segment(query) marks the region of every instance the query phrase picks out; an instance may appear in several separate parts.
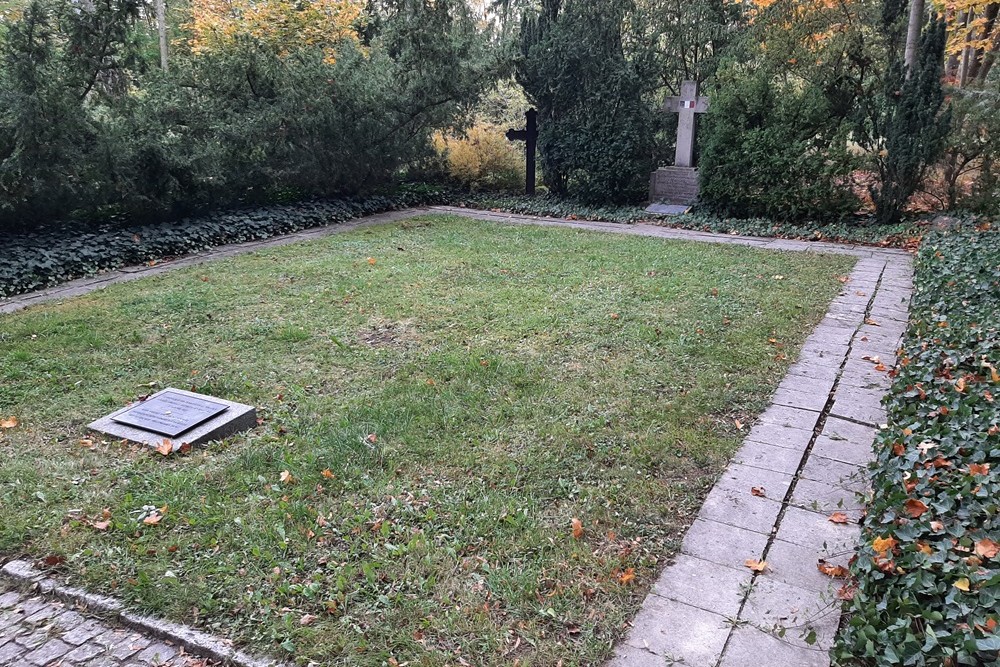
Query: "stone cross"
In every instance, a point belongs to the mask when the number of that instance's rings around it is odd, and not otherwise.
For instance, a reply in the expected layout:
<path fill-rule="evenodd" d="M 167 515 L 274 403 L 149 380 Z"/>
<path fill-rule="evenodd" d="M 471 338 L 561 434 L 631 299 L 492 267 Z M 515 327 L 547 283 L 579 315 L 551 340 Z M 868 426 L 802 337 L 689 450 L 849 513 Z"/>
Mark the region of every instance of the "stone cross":
<path fill-rule="evenodd" d="M 536 169 L 536 150 L 538 133 L 537 124 L 537 111 L 532 108 L 525 113 L 526 119 L 526 125 L 524 130 L 517 130 L 511 129 L 506 132 L 506 138 L 510 141 L 526 141 L 526 178 L 525 191 L 527 195 L 535 195 Z"/>
<path fill-rule="evenodd" d="M 664 109 L 679 114 L 674 165 L 680 167 L 694 167 L 695 119 L 695 114 L 707 112 L 709 107 L 709 98 L 698 96 L 698 83 L 694 81 L 684 81 L 681 85 L 681 95 L 677 97 L 669 97 L 665 99 Z"/>

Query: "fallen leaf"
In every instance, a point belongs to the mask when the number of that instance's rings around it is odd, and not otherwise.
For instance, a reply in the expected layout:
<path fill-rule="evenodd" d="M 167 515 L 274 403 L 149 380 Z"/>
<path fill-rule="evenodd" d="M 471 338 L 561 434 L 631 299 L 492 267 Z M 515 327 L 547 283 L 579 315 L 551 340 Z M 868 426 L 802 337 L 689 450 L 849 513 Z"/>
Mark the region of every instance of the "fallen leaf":
<path fill-rule="evenodd" d="M 828 521 L 837 524 L 847 524 L 851 522 L 847 514 L 843 512 L 834 512 L 828 517 Z"/>
<path fill-rule="evenodd" d="M 610 317 L 612 320 L 618 320 L 620 317 L 621 316 L 617 313 L 612 313 L 611 312 Z"/>
<path fill-rule="evenodd" d="M 908 499 L 905 504 L 906 511 L 911 517 L 915 519 L 920 517 L 928 510 L 928 506 L 922 501 L 915 499 Z"/>
<path fill-rule="evenodd" d="M 842 283 L 846 284 L 850 279 L 850 277 L 845 275 L 840 275 L 842 276 L 837 276 L 837 280 Z"/>
<path fill-rule="evenodd" d="M 963 577 L 954 582 L 953 586 L 958 589 L 964 592 L 969 592 L 970 588 L 970 581 L 967 577 Z"/>
<path fill-rule="evenodd" d="M 373 444 L 377 443 L 378 439 L 378 437 L 376 433 L 370 433 L 366 438 L 366 439 L 368 443 Z"/>
<path fill-rule="evenodd" d="M 177 450 L 179 454 L 188 454 L 192 449 L 192 445 L 186 442 L 181 444 L 181 445 Z"/>
<path fill-rule="evenodd" d="M 10 429 L 16 427 L 19 423 L 18 419 L 14 416 L 10 416 L 9 418 L 0 421 L 0 428 L 6 429 Z"/>
<path fill-rule="evenodd" d="M 766 497 L 766 489 L 763 487 L 751 487 L 751 495 L 758 497 Z"/>
<path fill-rule="evenodd" d="M 742 430 L 744 426 L 742 422 L 738 419 L 736 419 L 735 421 L 734 419 L 734 424 L 738 430 Z"/>
<path fill-rule="evenodd" d="M 985 476 L 989 474 L 990 468 L 990 463 L 985 463 L 983 464 L 969 464 L 969 474 L 974 476 L 979 475 Z"/>
<path fill-rule="evenodd" d="M 109 527 L 111 522 L 108 520 L 104 520 L 102 521 L 92 522 L 91 525 L 93 528 L 99 531 L 106 531 Z"/>
<path fill-rule="evenodd" d="M 164 439 L 160 445 L 156 447 L 156 451 L 164 456 L 169 456 L 173 451 L 173 446 L 172 442 L 168 439 Z"/>
<path fill-rule="evenodd" d="M 321 472 L 321 474 L 324 478 L 331 479 L 335 476 L 330 469 L 326 469 Z"/>
<path fill-rule="evenodd" d="M 817 562 L 817 569 L 823 574 L 832 578 L 846 578 L 850 576 L 850 572 L 846 567 L 829 563 L 822 559 Z"/>
<path fill-rule="evenodd" d="M 579 519 L 574 517 L 571 522 L 572 530 L 572 534 L 575 539 L 581 539 L 584 534 L 584 529 L 582 523 Z"/>
<path fill-rule="evenodd" d="M 619 575 L 618 579 L 621 584 L 626 585 L 635 579 L 634 568 L 630 567 L 623 572 Z"/>
<path fill-rule="evenodd" d="M 966 388 L 966 383 L 964 378 L 959 378 L 956 382 L 954 386 L 956 391 L 960 393 L 964 392 Z"/>
<path fill-rule="evenodd" d="M 866 318 L 865 320 L 865 324 L 878 327 L 882 325 L 875 320 L 870 318 Z"/>
<path fill-rule="evenodd" d="M 718 297 L 719 295 L 719 289 L 717 288 L 713 288 L 709 291 L 713 297 Z"/>
<path fill-rule="evenodd" d="M 1000 544 L 988 538 L 984 538 L 976 542 L 975 547 L 975 553 L 982 558 L 991 559 L 995 558 L 1000 551 Z"/>
<path fill-rule="evenodd" d="M 944 526 L 943 522 L 937 521 L 931 521 L 929 525 L 930 525 L 931 529 L 937 532 L 944 531 Z"/>
<path fill-rule="evenodd" d="M 883 363 L 879 363 L 875 365 L 874 369 L 877 371 L 882 372 L 886 372 L 887 368 Z"/>
<path fill-rule="evenodd" d="M 836 595 L 837 598 L 844 601 L 849 601 L 853 600 L 858 589 L 857 585 L 845 584 L 837 590 Z"/>
<path fill-rule="evenodd" d="M 367 260 L 368 264 L 373 266 L 377 263 L 376 259 L 372 257 L 368 257 Z"/>
<path fill-rule="evenodd" d="M 279 480 L 283 483 L 289 484 L 294 483 L 295 479 L 292 474 L 287 470 L 285 470 L 280 473 Z"/>
<path fill-rule="evenodd" d="M 300 626 L 306 626 L 310 625 L 315 621 L 317 617 L 311 614 L 304 614 L 299 621 Z"/>
<path fill-rule="evenodd" d="M 873 550 L 882 557 L 886 557 L 891 551 L 895 549 L 898 544 L 897 540 L 891 537 L 886 538 L 878 537 L 873 540 L 872 545 Z"/>
<path fill-rule="evenodd" d="M 761 573 L 766 571 L 765 570 L 769 567 L 768 563 L 764 560 L 747 559 L 744 564 L 748 568 L 755 572 Z"/>

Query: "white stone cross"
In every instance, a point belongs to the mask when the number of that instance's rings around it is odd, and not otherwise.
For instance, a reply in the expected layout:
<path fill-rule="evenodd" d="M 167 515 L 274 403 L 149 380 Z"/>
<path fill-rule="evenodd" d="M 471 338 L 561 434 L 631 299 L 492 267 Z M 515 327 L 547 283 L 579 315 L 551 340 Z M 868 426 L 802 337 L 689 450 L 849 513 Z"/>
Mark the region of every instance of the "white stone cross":
<path fill-rule="evenodd" d="M 674 165 L 680 167 L 693 167 L 695 132 L 695 114 L 707 112 L 709 107 L 709 98 L 698 96 L 698 83 L 694 81 L 684 81 L 681 85 L 681 95 L 677 97 L 666 97 L 664 104 L 664 109 L 679 114 Z"/>

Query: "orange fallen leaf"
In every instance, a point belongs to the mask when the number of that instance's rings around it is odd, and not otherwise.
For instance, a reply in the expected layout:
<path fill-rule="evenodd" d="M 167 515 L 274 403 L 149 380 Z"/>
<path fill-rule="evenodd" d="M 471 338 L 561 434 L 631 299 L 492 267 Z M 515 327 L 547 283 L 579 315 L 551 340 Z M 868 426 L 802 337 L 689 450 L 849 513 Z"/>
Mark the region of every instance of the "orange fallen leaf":
<path fill-rule="evenodd" d="M 837 524 L 846 524 L 850 523 L 850 519 L 846 513 L 837 511 L 833 513 L 828 517 L 828 521 Z"/>
<path fill-rule="evenodd" d="M 283 483 L 289 484 L 294 483 L 295 479 L 293 475 L 287 470 L 285 470 L 280 473 L 279 480 Z"/>
<path fill-rule="evenodd" d="M 985 463 L 983 464 L 969 464 L 969 474 L 974 476 L 979 475 L 985 476 L 989 473 L 990 469 L 990 463 Z"/>
<path fill-rule="evenodd" d="M 769 567 L 768 563 L 764 560 L 747 559 L 744 564 L 748 568 L 755 572 L 761 573 L 765 571 Z"/>
<path fill-rule="evenodd" d="M 763 487 L 751 487 L 751 495 L 758 497 L 766 497 L 766 489 Z"/>
<path fill-rule="evenodd" d="M 111 522 L 108 520 L 101 521 L 93 522 L 90 524 L 95 530 L 102 531 L 100 532 L 106 531 L 109 527 Z"/>
<path fill-rule="evenodd" d="M 918 518 L 924 514 L 929 508 L 924 502 L 916 499 L 908 499 L 905 504 L 906 512 L 913 518 Z"/>
<path fill-rule="evenodd" d="M 879 363 L 875 365 L 874 369 L 877 371 L 882 372 L 886 372 L 887 368 L 883 363 Z"/>
<path fill-rule="evenodd" d="M 373 266 L 377 263 L 376 259 L 372 257 L 368 257 L 367 260 L 368 264 Z"/>
<path fill-rule="evenodd" d="M 572 534 L 575 539 L 581 539 L 584 534 L 584 529 L 582 523 L 579 519 L 574 517 L 571 522 L 572 530 Z"/>
<path fill-rule="evenodd" d="M 619 575 L 618 579 L 621 584 L 626 585 L 635 579 L 634 568 L 630 567 L 623 572 Z"/>
<path fill-rule="evenodd" d="M 966 383 L 964 378 L 959 378 L 954 385 L 957 392 L 960 393 L 964 392 L 966 387 Z"/>
<path fill-rule="evenodd" d="M 169 456 L 173 451 L 173 446 L 172 442 L 168 439 L 164 439 L 161 444 L 156 447 L 157 452 L 164 456 Z"/>
<path fill-rule="evenodd" d="M 872 549 L 880 556 L 885 557 L 899 544 L 894 537 L 876 537 L 872 542 Z"/>
<path fill-rule="evenodd" d="M 146 525 L 155 525 L 159 524 L 164 516 L 167 512 L 168 507 L 166 505 L 161 508 L 155 511 L 151 514 L 143 519 L 143 523 Z"/>
<path fill-rule="evenodd" d="M 334 477 L 335 476 L 330 469 L 324 469 L 321 473 L 321 475 L 325 478 L 330 479 Z"/>
<path fill-rule="evenodd" d="M 976 542 L 975 547 L 975 553 L 982 558 L 991 559 L 995 558 L 1000 551 L 1000 544 L 988 538 L 984 538 Z"/>
<path fill-rule="evenodd" d="M 6 429 L 10 429 L 16 427 L 19 423 L 18 419 L 14 416 L 10 416 L 9 418 L 0 421 L 0 428 Z"/>
<path fill-rule="evenodd" d="M 823 574 L 832 578 L 846 578 L 850 576 L 850 572 L 846 567 L 829 563 L 822 559 L 817 562 L 817 569 Z"/>

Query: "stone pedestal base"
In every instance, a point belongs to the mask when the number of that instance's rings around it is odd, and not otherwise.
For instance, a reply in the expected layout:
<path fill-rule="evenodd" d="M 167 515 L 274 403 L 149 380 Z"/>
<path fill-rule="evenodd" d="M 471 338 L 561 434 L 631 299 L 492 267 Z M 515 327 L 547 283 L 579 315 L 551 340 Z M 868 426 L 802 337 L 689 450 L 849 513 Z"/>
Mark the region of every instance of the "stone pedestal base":
<path fill-rule="evenodd" d="M 698 170 L 690 167 L 662 167 L 651 173 L 650 184 L 650 201 L 682 205 L 691 205 L 696 202 L 698 195 Z"/>

